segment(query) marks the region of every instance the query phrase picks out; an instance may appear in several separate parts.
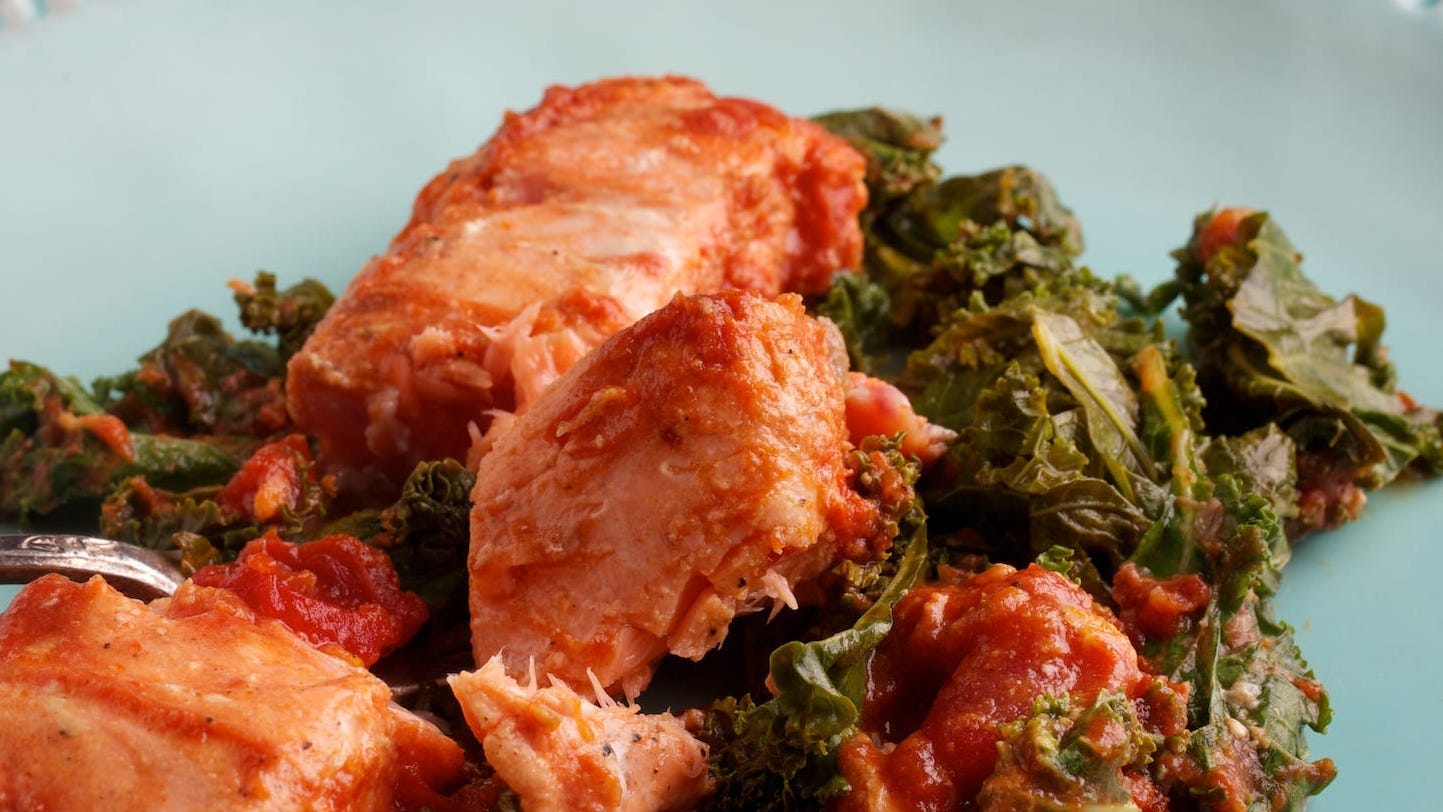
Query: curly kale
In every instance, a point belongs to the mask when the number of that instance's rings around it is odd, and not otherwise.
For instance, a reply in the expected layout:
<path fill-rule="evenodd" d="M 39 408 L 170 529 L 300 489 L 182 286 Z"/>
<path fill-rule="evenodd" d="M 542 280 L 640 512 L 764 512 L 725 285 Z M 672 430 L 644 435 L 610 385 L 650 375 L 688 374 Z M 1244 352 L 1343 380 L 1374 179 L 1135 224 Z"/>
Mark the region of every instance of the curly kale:
<path fill-rule="evenodd" d="M 283 366 L 274 348 L 261 342 L 237 340 L 226 331 L 216 317 L 193 309 L 171 321 L 164 342 L 141 357 L 139 369 L 116 376 L 100 378 L 95 383 L 96 398 L 111 412 L 136 429 L 153 434 L 268 437 L 284 430 L 288 425 L 282 386 Z"/>
<path fill-rule="evenodd" d="M 231 283 L 239 309 L 242 325 L 253 333 L 277 336 L 277 351 L 281 362 L 288 361 L 302 346 L 334 302 L 334 296 L 322 283 L 308 278 L 283 291 L 277 291 L 275 275 L 261 270 L 252 286 L 235 280 Z"/>
<path fill-rule="evenodd" d="M 1169 376 L 1159 353 L 1142 353 L 1137 361 L 1149 434 L 1169 441 L 1158 444 L 1159 457 L 1172 471 L 1173 500 L 1167 514 L 1155 523 L 1128 563 L 1160 579 L 1196 573 L 1210 586 L 1209 599 L 1201 614 L 1171 636 L 1144 640 L 1140 653 L 1153 672 L 1189 686 L 1187 756 L 1196 767 L 1164 774 L 1165 783 L 1224 808 L 1300 809 L 1305 798 L 1320 791 L 1334 776 L 1331 761 L 1308 762 L 1303 727 L 1324 731 L 1331 716 L 1327 697 L 1294 644 L 1290 627 L 1273 619 L 1270 604 L 1290 555 L 1290 545 L 1267 493 L 1276 493 L 1283 474 L 1273 465 L 1239 468 L 1236 462 L 1276 457 L 1276 434 L 1256 433 L 1220 453 L 1209 453 L 1210 443 L 1195 432 L 1177 378 Z M 1255 762 L 1260 766 L 1250 783 L 1220 780 L 1230 764 Z M 1210 471 L 1209 459 L 1221 463 Z"/>
<path fill-rule="evenodd" d="M 467 561 L 470 539 L 471 492 L 476 474 L 455 459 L 441 459 L 419 463 L 408 477 L 395 501 L 384 508 L 362 510 L 332 521 L 321 529 L 321 534 L 344 533 L 355 536 L 389 554 L 400 577 L 402 588 L 419 594 L 427 603 L 434 619 L 464 616 L 466 609 Z"/>
<path fill-rule="evenodd" d="M 184 488 L 223 481 L 237 469 L 245 449 L 235 444 L 131 432 L 119 419 L 107 413 L 77 381 L 56 376 L 47 369 L 28 363 L 12 361 L 8 370 L 0 373 L 0 516 L 23 520 L 79 504 L 94 505 L 129 477 L 142 476 L 165 487 Z"/>
<path fill-rule="evenodd" d="M 1003 726 L 997 766 L 980 791 L 976 805 L 982 809 L 1069 810 L 1073 812 L 1118 812 L 1136 808 L 1124 770 L 1143 772 L 1151 762 L 1153 754 L 1162 747 L 1162 736 L 1146 731 L 1132 702 L 1123 694 L 1103 690 L 1089 707 L 1074 707 L 1066 697 L 1040 697 L 1028 718 Z"/>
<path fill-rule="evenodd" d="M 1021 165 L 938 181 L 940 172 L 930 157 L 941 141 L 940 122 L 874 108 L 827 114 L 816 119 L 831 131 L 846 138 L 868 159 L 869 204 L 859 220 L 864 236 L 863 278 L 840 274 L 819 311 L 841 325 L 856 369 L 877 369 L 872 357 L 915 345 L 957 308 L 966 306 L 977 296 L 992 304 L 1043 281 L 1072 275 L 1071 259 L 1082 250 L 1079 222 L 1060 202 L 1046 177 Z"/>
<path fill-rule="evenodd" d="M 835 764 L 838 747 L 857 730 L 865 684 L 866 662 L 891 627 L 893 607 L 929 566 L 925 515 L 912 487 L 918 476 L 917 466 L 898 451 L 899 440 L 871 436 L 846 460 L 855 491 L 880 507 L 884 524 L 882 535 L 893 540 L 884 557 L 869 563 L 842 562 L 830 574 L 841 581 L 842 604 L 857 613 L 829 626 L 836 631 L 809 642 L 788 641 L 771 652 L 768 683 L 776 695 L 760 704 L 748 696 L 718 700 L 708 708 L 700 737 L 710 745 L 710 773 L 718 788 L 707 808 L 758 810 L 811 809 L 846 788 Z"/>
<path fill-rule="evenodd" d="M 912 523 L 907 537 L 895 543 L 895 568 L 871 606 L 851 627 L 813 642 L 792 641 L 774 650 L 770 659 L 770 680 L 776 696 L 760 704 L 748 697 L 723 699 L 711 704 L 698 736 L 710 747 L 709 768 L 717 789 L 708 801 L 706 809 L 751 811 L 813 809 L 848 788 L 835 767 L 837 752 L 843 742 L 857 731 L 869 656 L 891 628 L 893 607 L 928 566 L 925 523 Z"/>
<path fill-rule="evenodd" d="M 1318 292 L 1298 271 L 1296 254 L 1263 214 L 1244 220 L 1241 239 L 1205 256 L 1191 245 L 1179 253 L 1178 279 L 1147 297 L 1124 283 L 1105 282 L 1073 262 L 1083 243 L 1075 220 L 1040 174 L 1016 167 L 943 182 L 928 162 L 937 140 L 936 124 L 870 111 L 853 120 L 834 114 L 825 123 L 868 155 L 872 200 L 862 220 L 867 243 L 862 274 L 840 277 L 817 309 L 840 324 L 854 363 L 895 380 L 923 415 L 960 433 L 949 452 L 918 484 L 928 508 L 935 560 L 970 567 L 979 556 L 1021 565 L 1036 560 L 1080 582 L 1104 604 L 1114 604 L 1108 583 L 1121 567 L 1138 567 L 1158 578 L 1195 575 L 1211 587 L 1211 602 L 1170 639 L 1147 641 L 1142 655 L 1156 673 L 1192 687 L 1184 759 L 1146 768 L 1168 791 L 1247 807 L 1295 807 L 1331 779 L 1331 763 L 1308 761 L 1302 730 L 1327 726 L 1327 698 L 1268 606 L 1290 553 L 1285 523 L 1308 530 L 1316 492 L 1341 469 L 1366 488 L 1379 486 L 1406 469 L 1439 470 L 1438 416 L 1398 395 L 1380 346 L 1381 313 L 1359 299 L 1336 301 Z M 1012 774 L 1038 777 L 1044 732 L 1059 733 L 1076 713 L 1055 707 L 1013 731 L 1013 754 L 1032 759 Z M 1123 314 L 1127 306 L 1150 316 L 1181 292 L 1199 365 L 1196 369 L 1166 337 L 1160 322 Z M 1228 787 L 1216 779 L 1221 764 L 1259 763 L 1255 783 Z M 1013 781 L 1010 798 L 1031 790 Z"/>
<path fill-rule="evenodd" d="M 131 514 L 104 525 L 106 531 L 161 546 L 171 532 L 215 524 L 199 517 L 208 492 L 224 484 L 254 450 L 290 429 L 283 393 L 284 353 L 267 342 L 236 339 L 212 316 L 193 309 L 171 321 L 163 342 L 140 358 L 137 370 L 96 380 L 90 388 L 34 364 L 14 360 L 0 376 L 0 517 L 25 520 L 69 509 L 90 509 L 136 477 L 159 499 L 179 505 L 189 498 L 195 507 L 158 510 L 175 515 L 142 528 Z M 242 297 L 243 321 L 255 329 L 280 333 L 282 345 L 302 338 L 332 299 L 321 285 L 310 280 L 277 295 L 273 277 L 262 273 L 254 290 Z M 135 499 L 133 491 L 115 496 L 118 506 Z"/>

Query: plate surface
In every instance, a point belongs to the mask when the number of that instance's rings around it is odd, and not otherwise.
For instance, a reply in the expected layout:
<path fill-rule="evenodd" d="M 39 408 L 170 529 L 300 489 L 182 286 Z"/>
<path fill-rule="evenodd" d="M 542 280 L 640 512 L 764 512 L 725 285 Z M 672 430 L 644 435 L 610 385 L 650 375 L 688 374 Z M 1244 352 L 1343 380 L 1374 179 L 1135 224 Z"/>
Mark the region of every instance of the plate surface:
<path fill-rule="evenodd" d="M 798 115 L 878 103 L 946 117 L 949 140 L 939 159 L 954 174 L 1022 161 L 1045 171 L 1085 224 L 1088 264 L 1103 276 L 1127 272 L 1150 284 L 1171 274 L 1168 252 L 1186 239 L 1193 214 L 1218 202 L 1268 208 L 1307 255 L 1306 272 L 1334 295 L 1357 291 L 1387 308 L 1391 350 L 1405 387 L 1420 401 L 1443 406 L 1437 231 L 1443 220 L 1443 14 L 1377 0 L 1035 3 L 734 2 L 713 4 L 416 2 L 108 0 L 0 33 L 0 355 L 38 361 L 84 378 L 123 369 L 162 337 L 166 320 L 191 306 L 234 317 L 225 281 L 269 268 L 285 281 L 313 275 L 337 289 L 404 224 L 414 193 L 449 159 L 469 152 L 492 132 L 504 110 L 531 107 L 549 83 L 576 83 L 615 73 L 695 74 L 722 93 L 757 97 Z M 1307 540 L 1291 564 L 1278 605 L 1336 705 L 1329 735 L 1312 737 L 1314 754 L 1334 757 L 1340 776 L 1310 809 L 1428 808 L 1436 737 L 1443 724 L 1443 608 L 1433 583 L 1443 567 L 1443 482 L 1378 495 L 1354 526 Z"/>

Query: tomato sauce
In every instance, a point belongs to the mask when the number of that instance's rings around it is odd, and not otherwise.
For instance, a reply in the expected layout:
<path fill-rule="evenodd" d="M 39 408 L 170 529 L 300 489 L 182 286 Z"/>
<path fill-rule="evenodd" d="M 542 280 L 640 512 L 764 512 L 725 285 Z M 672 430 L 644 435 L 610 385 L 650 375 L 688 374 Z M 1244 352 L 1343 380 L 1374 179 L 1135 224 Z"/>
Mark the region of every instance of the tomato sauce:
<path fill-rule="evenodd" d="M 283 510 L 296 510 L 300 505 L 304 483 L 317 484 L 319 480 L 311 466 L 311 455 L 305 437 L 299 434 L 292 434 L 278 441 L 267 444 L 256 450 L 218 494 L 216 502 L 227 514 L 248 516 L 263 524 L 280 518 Z"/>
<path fill-rule="evenodd" d="M 1206 264 L 1221 248 L 1237 244 L 1242 236 L 1241 231 L 1242 221 L 1257 212 L 1253 209 L 1241 207 L 1231 207 L 1217 210 L 1209 221 L 1196 234 L 1192 243 L 1193 254 L 1199 263 Z"/>
<path fill-rule="evenodd" d="M 1135 643 L 1140 645 L 1143 640 L 1171 637 L 1183 629 L 1188 619 L 1194 619 L 1207 605 L 1211 597 L 1211 589 L 1199 575 L 1192 573 L 1159 579 L 1129 561 L 1118 570 L 1112 586 L 1113 596 L 1120 606 L 1120 619 Z"/>
<path fill-rule="evenodd" d="M 368 666 L 412 638 L 429 616 L 425 603 L 415 594 L 403 591 L 388 555 L 350 536 L 336 535 L 299 545 L 290 544 L 272 532 L 248 543 L 234 563 L 203 567 L 191 579 L 197 584 L 227 588 L 236 594 L 259 615 L 276 618 L 319 648 L 336 647 Z"/>
<path fill-rule="evenodd" d="M 1120 691 L 1138 701 L 1154 681 L 1140 670 L 1136 651 L 1109 612 L 1096 606 L 1086 592 L 1060 575 L 1035 565 L 1021 571 L 1002 564 L 954 583 L 916 587 L 896 606 L 893 629 L 870 663 L 861 725 L 863 732 L 842 746 L 839 767 L 853 788 L 838 808 L 858 811 L 878 806 L 925 810 L 958 809 L 972 802 L 997 763 L 998 726 L 1028 717 L 1036 700 L 1045 695 L 1070 697 L 1078 704 L 1091 703 L 1102 690 Z"/>

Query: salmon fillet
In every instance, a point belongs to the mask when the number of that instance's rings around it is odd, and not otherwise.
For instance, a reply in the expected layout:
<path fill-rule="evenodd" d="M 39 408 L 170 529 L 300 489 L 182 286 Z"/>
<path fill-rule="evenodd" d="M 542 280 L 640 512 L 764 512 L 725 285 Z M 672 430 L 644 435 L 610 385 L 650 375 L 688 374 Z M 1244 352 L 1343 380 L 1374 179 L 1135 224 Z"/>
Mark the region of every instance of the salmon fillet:
<path fill-rule="evenodd" d="M 256 622 L 249 610 L 227 591 L 187 584 L 171 599 L 148 606 L 118 593 L 97 576 L 82 585 L 53 574 L 26 585 L 0 620 L 0 809 L 115 810 L 391 810 L 398 783 L 410 776 L 443 784 L 460 780 L 463 755 L 459 747 L 431 725 L 390 703 L 390 688 L 357 665 L 317 650 L 275 621 Z"/>
<path fill-rule="evenodd" d="M 649 682 L 657 659 L 669 652 L 696 660 L 723 641 L 732 616 L 779 601 L 793 604 L 792 589 L 834 564 L 839 548 L 875 550 L 883 526 L 877 505 L 851 490 L 845 456 L 851 448 L 845 419 L 846 357 L 835 325 L 806 316 L 799 296 L 785 293 L 775 302 L 747 292 L 681 297 L 617 335 L 575 366 L 507 430 L 479 464 L 473 496 L 470 596 L 473 648 L 478 663 L 500 654 L 510 674 L 525 675 L 531 666 L 577 687 L 588 686 L 590 671 L 606 690 L 634 696 Z"/>
<path fill-rule="evenodd" d="M 487 762 L 517 795 L 526 812 L 659 812 L 692 808 L 710 791 L 706 746 L 691 736 L 678 718 L 668 714 L 642 714 L 636 706 L 620 705 L 601 696 L 601 705 L 590 702 L 562 683 L 538 688 L 533 675 L 524 686 L 506 674 L 499 660 L 493 658 L 476 671 L 457 674 L 448 678 L 470 727 L 483 746 Z"/>
<path fill-rule="evenodd" d="M 864 159 L 841 139 L 756 101 L 717 97 L 696 80 L 619 78 L 574 88 L 552 87 L 535 110 L 507 116 L 499 131 L 476 154 L 454 162 L 420 192 L 409 224 L 356 277 L 288 367 L 287 404 L 297 424 L 320 439 L 322 457 L 334 468 L 371 471 L 395 482 L 421 459 L 464 456 L 473 438 L 468 426 L 487 427 L 492 409 L 519 413 L 562 372 L 611 334 L 665 304 L 674 295 L 739 288 L 766 294 L 824 291 L 834 270 L 859 264 L 862 243 L 857 217 L 865 202 Z"/>

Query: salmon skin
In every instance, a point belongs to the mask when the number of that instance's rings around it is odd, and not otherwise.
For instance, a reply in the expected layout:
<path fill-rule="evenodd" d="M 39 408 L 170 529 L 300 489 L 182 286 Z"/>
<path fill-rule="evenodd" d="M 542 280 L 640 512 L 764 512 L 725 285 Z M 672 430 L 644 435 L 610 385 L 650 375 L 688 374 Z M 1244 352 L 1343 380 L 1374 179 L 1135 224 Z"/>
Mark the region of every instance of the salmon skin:
<path fill-rule="evenodd" d="M 864 158 L 818 126 L 754 101 L 717 97 L 696 80 L 671 78 L 614 78 L 574 88 L 552 87 L 536 109 L 507 116 L 498 132 L 474 154 L 454 162 L 420 191 L 410 221 L 386 250 L 363 268 L 288 367 L 287 404 L 297 424 L 319 439 L 322 460 L 352 489 L 368 481 L 392 486 L 422 459 L 462 458 L 496 413 L 520 413 L 555 378 L 610 335 L 662 306 L 675 295 L 743 288 L 769 297 L 785 291 L 816 293 L 825 290 L 834 271 L 859 265 L 862 245 L 857 216 L 866 203 Z"/>

